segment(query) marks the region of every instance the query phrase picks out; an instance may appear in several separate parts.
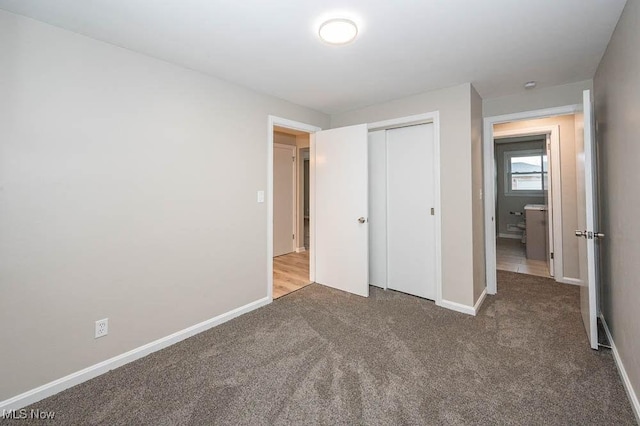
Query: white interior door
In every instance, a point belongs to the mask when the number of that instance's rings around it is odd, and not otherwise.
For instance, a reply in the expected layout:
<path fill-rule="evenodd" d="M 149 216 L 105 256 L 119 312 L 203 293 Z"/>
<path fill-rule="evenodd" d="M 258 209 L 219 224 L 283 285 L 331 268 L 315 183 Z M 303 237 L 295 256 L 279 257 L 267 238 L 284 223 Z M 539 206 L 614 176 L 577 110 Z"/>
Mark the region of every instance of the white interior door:
<path fill-rule="evenodd" d="M 294 219 L 295 203 L 295 147 L 287 145 L 274 144 L 273 175 L 273 252 L 274 257 L 290 253 L 295 250 L 294 243 L 295 223 Z"/>
<path fill-rule="evenodd" d="M 580 238 L 579 249 L 581 286 L 580 291 L 580 305 L 582 317 L 587 333 L 591 348 L 598 349 L 597 317 L 598 313 L 598 303 L 597 296 L 599 275 L 598 270 L 599 260 L 598 239 L 604 236 L 598 233 L 596 160 L 593 111 L 590 91 L 586 90 L 583 94 L 583 112 L 576 115 L 576 149 L 577 161 L 576 165 L 578 196 L 578 225 L 580 229 L 576 231 L 576 236 Z"/>
<path fill-rule="evenodd" d="M 435 273 L 435 217 L 432 210 L 435 206 L 435 165 L 433 124 L 424 124 L 387 130 L 387 284 L 388 288 L 434 300 L 436 296 Z"/>
<path fill-rule="evenodd" d="M 386 160 L 386 129 L 370 132 L 368 137 L 369 149 L 369 261 L 369 284 L 386 289 L 387 285 L 387 219 L 386 212 L 387 208 L 386 187 L 387 183 Z"/>
<path fill-rule="evenodd" d="M 547 255 L 547 262 L 550 274 L 553 278 L 555 276 L 554 263 L 554 259 L 551 254 L 554 253 L 554 240 L 553 217 L 553 195 L 552 180 L 558 177 L 552 176 L 552 157 L 550 135 L 548 134 L 545 139 L 547 159 L 546 169 L 544 169 L 545 166 L 543 162 L 543 172 L 547 172 L 545 199 L 545 203 L 547 206 L 547 211 L 546 226 L 548 246 Z"/>
<path fill-rule="evenodd" d="M 316 132 L 314 137 L 312 152 L 315 157 L 315 178 L 313 187 L 315 191 L 315 216 L 312 216 L 315 232 L 315 279 L 318 283 L 365 297 L 369 294 L 368 279 L 368 168 L 367 125 L 358 125 Z"/>

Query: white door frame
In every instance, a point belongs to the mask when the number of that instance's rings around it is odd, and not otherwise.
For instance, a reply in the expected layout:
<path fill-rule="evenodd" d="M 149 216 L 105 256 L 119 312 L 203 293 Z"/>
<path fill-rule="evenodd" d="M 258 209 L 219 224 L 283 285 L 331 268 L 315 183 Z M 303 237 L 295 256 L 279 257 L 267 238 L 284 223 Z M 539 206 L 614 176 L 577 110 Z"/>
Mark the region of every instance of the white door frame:
<path fill-rule="evenodd" d="M 497 132 L 493 132 L 493 140 L 505 138 L 538 135 L 545 135 L 546 139 L 550 139 L 552 159 L 550 158 L 551 167 L 549 171 L 551 202 L 551 207 L 548 212 L 551 214 L 551 218 L 553 229 L 553 237 L 554 259 L 553 258 L 554 278 L 558 281 L 565 276 L 563 275 L 562 228 L 561 178 L 560 159 L 560 129 L 559 125 L 531 127 Z M 545 151 L 547 150 L 546 141 L 545 143 Z M 502 161 L 501 158 L 496 161 Z M 499 179 L 503 177 L 496 177 Z"/>
<path fill-rule="evenodd" d="M 273 174 L 274 126 L 281 127 L 310 133 L 311 146 L 313 147 L 313 134 L 323 129 L 315 126 L 271 115 L 268 115 L 267 156 L 267 188 L 266 192 L 267 212 L 267 294 L 269 303 L 273 301 Z M 311 282 L 315 282 L 315 258 L 313 225 L 310 225 L 310 278 Z M 314 197 L 312 187 L 310 186 L 310 215 L 312 224 L 313 218 Z M 314 181 L 313 177 L 314 165 L 312 147 L 310 161 L 310 184 L 313 185 Z"/>
<path fill-rule="evenodd" d="M 292 154 L 292 160 L 291 164 L 292 172 L 292 184 L 291 188 L 292 194 L 292 216 L 291 231 L 292 235 L 291 244 L 291 252 L 297 252 L 297 247 L 296 243 L 298 235 L 297 228 L 298 223 L 297 216 L 297 181 L 298 177 L 297 168 L 297 147 L 293 145 L 274 143 L 273 147 L 289 150 Z"/>
<path fill-rule="evenodd" d="M 574 114 L 580 110 L 581 106 L 576 104 L 566 106 L 522 112 L 484 118 L 483 145 L 484 167 L 483 177 L 484 183 L 485 235 L 485 250 L 487 294 L 497 294 L 497 286 L 495 228 L 495 208 L 496 196 L 494 186 L 495 173 L 494 144 L 494 135 L 493 126 L 500 123 L 547 118 L 557 116 Z"/>
<path fill-rule="evenodd" d="M 307 251 L 304 244 L 304 187 L 305 183 L 304 178 L 304 161 L 307 160 L 310 162 L 310 145 L 309 147 L 297 148 L 296 153 L 296 214 L 295 218 L 296 224 L 295 252 L 300 253 Z M 305 149 L 308 157 L 305 160 L 303 153 L 302 153 Z M 302 190 L 303 195 L 302 199 L 298 196 Z M 302 223 L 300 223 L 300 218 L 302 218 Z M 299 232 L 301 228 L 303 232 Z M 310 198 L 310 193 L 308 195 Z"/>
<path fill-rule="evenodd" d="M 376 122 L 368 124 L 368 131 L 384 130 L 413 125 L 432 123 L 434 126 L 434 162 L 435 207 L 435 263 L 436 295 L 435 302 L 440 307 L 442 300 L 442 281 L 441 226 L 441 203 L 440 180 L 440 128 L 439 111 L 421 114 Z"/>

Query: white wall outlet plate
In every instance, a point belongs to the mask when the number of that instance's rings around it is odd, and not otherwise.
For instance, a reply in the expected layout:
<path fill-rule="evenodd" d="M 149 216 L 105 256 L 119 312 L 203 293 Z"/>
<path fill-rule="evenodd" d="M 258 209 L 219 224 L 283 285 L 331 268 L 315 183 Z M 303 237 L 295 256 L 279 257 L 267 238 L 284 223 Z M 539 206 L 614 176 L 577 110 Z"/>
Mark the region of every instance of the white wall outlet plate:
<path fill-rule="evenodd" d="M 95 338 L 99 338 L 107 335 L 108 333 L 108 318 L 104 318 L 106 319 L 99 320 L 95 322 Z"/>

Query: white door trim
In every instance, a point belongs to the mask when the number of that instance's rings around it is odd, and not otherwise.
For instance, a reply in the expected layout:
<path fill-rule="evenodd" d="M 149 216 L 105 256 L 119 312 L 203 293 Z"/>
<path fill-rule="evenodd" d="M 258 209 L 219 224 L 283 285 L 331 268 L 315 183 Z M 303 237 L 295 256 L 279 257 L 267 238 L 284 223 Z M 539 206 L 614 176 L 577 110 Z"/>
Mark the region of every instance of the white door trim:
<path fill-rule="evenodd" d="M 547 226 L 548 252 L 547 256 L 550 275 L 555 278 L 558 274 L 556 267 L 556 259 L 561 259 L 556 254 L 556 250 L 557 244 L 555 240 L 555 236 L 557 231 L 554 222 L 554 215 L 558 216 L 558 213 L 555 209 L 562 204 L 554 201 L 554 195 L 558 194 L 553 185 L 555 175 L 557 179 L 562 177 L 553 171 L 556 162 L 556 150 L 552 145 L 551 134 L 547 134 L 545 141 L 545 150 L 548 160 L 548 165 L 551 164 L 547 171 L 548 175 L 547 208 Z M 560 237 L 563 234 L 559 233 Z M 561 249 L 563 247 L 557 246 Z"/>
<path fill-rule="evenodd" d="M 560 153 L 560 129 L 559 125 L 550 125 L 524 128 L 497 132 L 493 132 L 493 139 L 537 135 L 546 135 L 550 138 L 552 156 L 551 161 L 550 175 L 551 191 L 551 201 L 552 209 L 550 209 L 554 236 L 553 240 L 554 252 L 554 270 L 556 281 L 560 281 L 564 276 L 563 272 L 562 231 L 562 211 Z"/>
<path fill-rule="evenodd" d="M 439 111 L 425 113 L 409 116 L 376 122 L 368 124 L 368 131 L 388 129 L 412 125 L 431 123 L 434 125 L 434 154 L 435 216 L 435 265 L 436 287 L 436 296 L 435 300 L 436 304 L 441 305 L 442 301 L 442 267 L 441 218 L 441 189 L 440 168 L 441 164 L 440 155 L 440 128 Z"/>
<path fill-rule="evenodd" d="M 311 146 L 313 147 L 313 133 L 322 130 L 321 128 L 311 125 L 271 115 L 268 115 L 267 155 L 267 188 L 266 192 L 267 212 L 267 295 L 269 303 L 273 301 L 273 172 L 274 126 L 282 127 L 290 129 L 302 131 L 310 133 Z M 313 245 L 314 241 L 313 238 L 314 234 L 312 225 L 310 225 L 311 240 L 310 241 L 310 281 L 315 282 L 315 260 L 314 256 L 315 252 Z M 314 199 L 313 192 L 310 188 L 310 208 L 311 224 L 313 221 L 313 215 Z M 313 160 L 310 160 L 310 175 L 313 176 Z M 310 183 L 313 184 L 314 178 L 310 177 Z M 311 153 L 313 159 L 313 150 Z"/>
<path fill-rule="evenodd" d="M 533 119 L 538 119 L 564 115 L 569 115 L 574 114 L 580 110 L 580 105 L 570 105 L 566 106 L 522 112 L 484 118 L 483 154 L 484 158 L 484 171 L 483 175 L 485 200 L 484 198 L 485 220 L 485 249 L 487 292 L 492 295 L 497 293 L 496 255 L 495 234 L 495 201 L 496 197 L 494 185 L 495 170 L 494 149 L 494 135 L 493 128 L 494 124 Z"/>
<path fill-rule="evenodd" d="M 291 252 L 295 252 L 297 248 L 296 244 L 298 236 L 297 227 L 298 227 L 297 206 L 297 181 L 298 177 L 297 168 L 297 147 L 293 145 L 274 143 L 273 146 L 290 151 L 292 155 L 292 160 L 291 164 L 292 170 L 292 188 L 291 186 L 292 193 L 292 218 L 291 231 L 292 235 L 291 244 Z"/>

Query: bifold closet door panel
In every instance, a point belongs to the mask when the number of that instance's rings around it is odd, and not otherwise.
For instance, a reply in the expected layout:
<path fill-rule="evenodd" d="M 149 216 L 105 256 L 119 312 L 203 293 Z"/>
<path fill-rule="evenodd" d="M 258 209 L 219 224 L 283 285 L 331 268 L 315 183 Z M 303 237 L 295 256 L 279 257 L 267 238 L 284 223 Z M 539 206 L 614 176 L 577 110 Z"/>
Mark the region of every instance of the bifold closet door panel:
<path fill-rule="evenodd" d="M 435 299 L 435 217 L 430 213 L 435 204 L 434 169 L 434 146 L 433 123 L 388 130 L 386 136 L 387 144 L 387 225 L 388 259 L 387 284 L 389 288 L 429 299 Z"/>
<path fill-rule="evenodd" d="M 386 130 L 369 132 L 368 140 L 369 144 L 369 284 L 386 289 L 386 266 L 387 262 L 386 255 L 387 244 L 386 213 L 387 202 L 386 197 Z"/>

